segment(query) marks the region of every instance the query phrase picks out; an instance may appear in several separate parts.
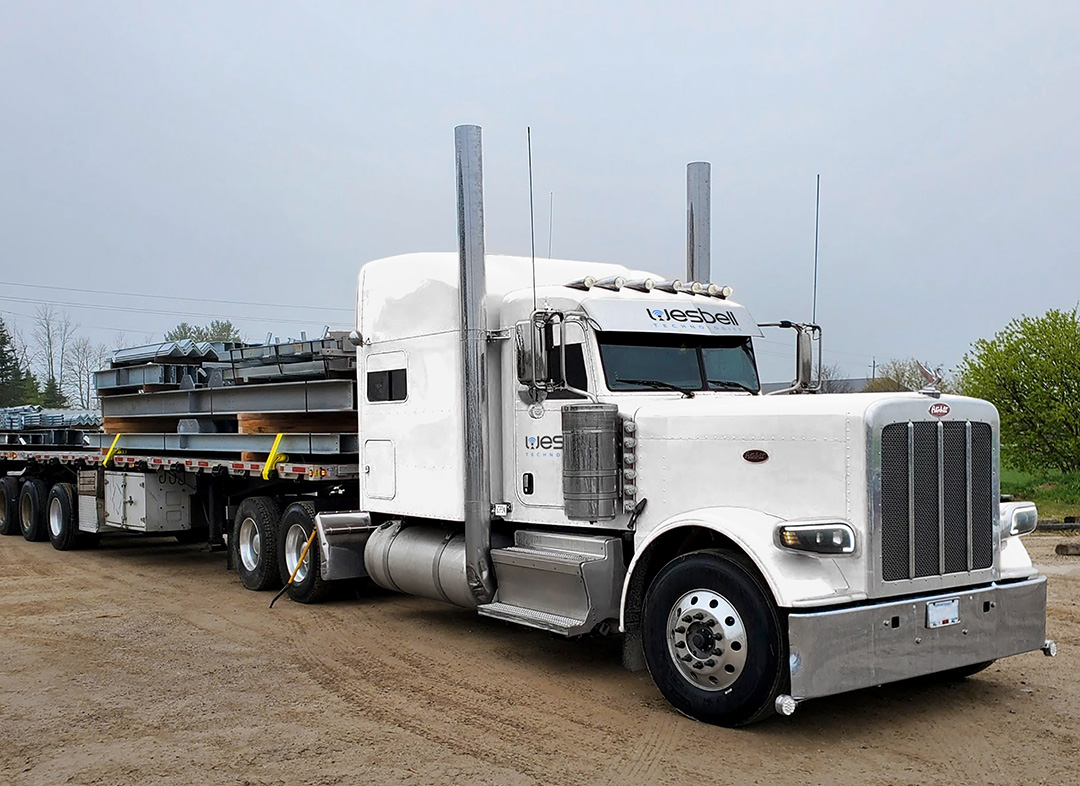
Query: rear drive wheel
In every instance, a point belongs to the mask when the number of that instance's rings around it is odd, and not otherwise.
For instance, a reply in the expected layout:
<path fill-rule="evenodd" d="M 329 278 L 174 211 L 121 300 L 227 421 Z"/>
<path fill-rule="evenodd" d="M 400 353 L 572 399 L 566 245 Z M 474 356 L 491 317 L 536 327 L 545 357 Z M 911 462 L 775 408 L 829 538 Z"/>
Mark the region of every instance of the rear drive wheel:
<path fill-rule="evenodd" d="M 279 570 L 283 581 L 288 581 L 290 575 L 296 572 L 293 583 L 288 586 L 287 592 L 290 598 L 300 603 L 315 603 L 325 599 L 330 589 L 330 583 L 322 580 L 318 536 L 313 540 L 302 562 L 300 557 L 315 526 L 315 507 L 309 502 L 297 502 L 288 507 L 282 519 L 279 541 Z"/>
<path fill-rule="evenodd" d="M 19 499 L 19 514 L 21 530 L 25 539 L 29 541 L 45 541 L 48 537 L 48 532 L 46 520 L 46 502 L 48 494 L 48 486 L 45 481 L 37 478 L 32 478 L 23 483 Z"/>
<path fill-rule="evenodd" d="M 230 547 L 234 550 L 235 563 L 242 583 L 248 589 L 258 591 L 282 586 L 278 568 L 277 551 L 277 535 L 280 524 L 280 507 L 271 497 L 250 497 L 242 502 L 235 517 Z"/>
<path fill-rule="evenodd" d="M 643 640 L 647 666 L 660 691 L 676 709 L 693 718 L 722 726 L 742 726 L 762 719 L 774 711 L 773 704 L 786 682 L 786 650 L 780 615 L 766 586 L 751 567 L 733 552 L 709 550 L 683 555 L 665 566 L 651 584 L 646 597 L 643 618 Z"/>
<path fill-rule="evenodd" d="M 19 521 L 19 479 L 14 477 L 2 477 L 0 481 L 0 535 L 14 535 L 21 534 L 21 527 Z"/>
<path fill-rule="evenodd" d="M 61 551 L 73 549 L 80 545 L 80 534 L 78 530 L 76 499 L 74 485 L 67 483 L 56 483 L 50 491 L 47 500 L 47 512 L 48 536 L 54 548 Z"/>

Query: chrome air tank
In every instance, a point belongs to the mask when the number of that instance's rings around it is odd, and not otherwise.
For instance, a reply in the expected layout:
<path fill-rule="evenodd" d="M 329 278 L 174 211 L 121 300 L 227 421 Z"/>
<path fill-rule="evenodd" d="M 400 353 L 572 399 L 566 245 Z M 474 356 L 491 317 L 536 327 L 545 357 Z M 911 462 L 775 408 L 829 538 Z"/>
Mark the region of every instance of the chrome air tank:
<path fill-rule="evenodd" d="M 613 404 L 589 403 L 571 403 L 562 407 L 563 448 L 562 452 L 564 512 L 571 520 L 589 521 L 610 520 L 617 516 L 619 497 L 619 473 L 617 445 L 619 431 L 618 408 Z"/>

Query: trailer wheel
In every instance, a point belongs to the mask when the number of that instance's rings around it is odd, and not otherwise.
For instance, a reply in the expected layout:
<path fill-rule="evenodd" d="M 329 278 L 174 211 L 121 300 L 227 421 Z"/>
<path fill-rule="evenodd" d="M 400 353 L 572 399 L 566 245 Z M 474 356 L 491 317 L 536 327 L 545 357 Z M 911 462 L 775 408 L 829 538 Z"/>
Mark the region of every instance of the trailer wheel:
<path fill-rule="evenodd" d="M 15 477 L 2 477 L 0 481 L 0 535 L 14 535 L 21 534 L 21 529 L 19 515 L 19 480 Z"/>
<path fill-rule="evenodd" d="M 643 620 L 643 642 L 648 669 L 661 692 L 677 710 L 695 719 L 723 726 L 742 726 L 762 719 L 774 711 L 773 704 L 785 683 L 786 650 L 780 615 L 767 588 L 753 570 L 732 552 L 708 550 L 682 555 L 664 567 L 650 586 L 645 601 Z"/>
<path fill-rule="evenodd" d="M 325 599 L 331 587 L 330 583 L 322 579 L 318 535 L 301 562 L 300 556 L 315 526 L 315 506 L 308 502 L 295 502 L 287 508 L 282 519 L 278 552 L 280 573 L 283 581 L 288 581 L 289 576 L 296 570 L 295 578 L 286 591 L 292 600 L 303 603 L 315 603 Z"/>
<path fill-rule="evenodd" d="M 80 534 L 77 527 L 77 512 L 74 486 L 68 483 L 58 483 L 53 485 L 48 495 L 47 501 L 46 516 L 48 528 L 48 536 L 54 548 L 61 551 L 75 549 L 80 543 Z"/>
<path fill-rule="evenodd" d="M 32 542 L 43 541 L 48 538 L 48 532 L 46 520 L 46 502 L 48 494 L 48 486 L 45 481 L 37 478 L 32 478 L 23 483 L 19 499 L 20 524 L 22 533 L 25 539 Z"/>
<path fill-rule="evenodd" d="M 276 542 L 280 519 L 280 507 L 271 497 L 250 497 L 242 502 L 236 514 L 231 541 L 238 573 L 243 584 L 248 589 L 258 591 L 281 586 L 281 579 L 278 567 Z"/>

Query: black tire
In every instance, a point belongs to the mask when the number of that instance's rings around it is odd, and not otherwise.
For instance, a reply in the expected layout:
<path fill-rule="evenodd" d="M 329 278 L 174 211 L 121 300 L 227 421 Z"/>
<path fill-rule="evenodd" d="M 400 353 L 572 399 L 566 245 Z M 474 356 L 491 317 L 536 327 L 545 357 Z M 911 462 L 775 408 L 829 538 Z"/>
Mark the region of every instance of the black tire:
<path fill-rule="evenodd" d="M 270 497 L 250 497 L 242 502 L 236 514 L 230 540 L 230 546 L 241 582 L 248 589 L 258 591 L 280 587 L 282 582 L 278 568 L 277 551 L 277 535 L 280 525 L 280 506 Z"/>
<path fill-rule="evenodd" d="M 21 527 L 19 517 L 19 496 L 20 488 L 19 479 L 15 477 L 2 477 L 0 481 L 0 535 L 8 536 L 21 534 Z"/>
<path fill-rule="evenodd" d="M 786 638 L 782 619 L 766 585 L 748 562 L 733 552 L 710 550 L 682 555 L 666 565 L 652 582 L 645 598 L 642 633 L 647 666 L 659 690 L 676 709 L 692 718 L 717 725 L 734 727 L 756 722 L 774 713 L 774 701 L 788 683 Z M 684 659 L 689 658 L 689 663 L 676 663 L 676 651 Z M 700 672 L 693 669 L 700 663 Z"/>
<path fill-rule="evenodd" d="M 80 545 L 80 534 L 78 530 L 78 522 L 77 499 L 73 485 L 68 483 L 58 483 L 53 485 L 48 495 L 45 513 L 48 537 L 55 549 L 62 551 L 74 549 Z"/>
<path fill-rule="evenodd" d="M 315 506 L 308 502 L 297 502 L 290 505 L 283 515 L 278 538 L 278 551 L 279 571 L 283 581 L 287 582 L 292 571 L 289 565 L 291 559 L 294 569 L 300 553 L 315 527 Z M 325 599 L 331 588 L 331 583 L 322 579 L 318 535 L 309 548 L 303 564 L 292 584 L 288 585 L 287 593 L 292 600 L 302 603 L 316 603 Z"/>
<path fill-rule="evenodd" d="M 46 519 L 46 504 L 49 488 L 45 481 L 37 478 L 32 478 L 25 481 L 22 485 L 19 498 L 20 524 L 23 537 L 28 541 L 37 542 L 46 540 L 48 536 L 48 529 Z"/>

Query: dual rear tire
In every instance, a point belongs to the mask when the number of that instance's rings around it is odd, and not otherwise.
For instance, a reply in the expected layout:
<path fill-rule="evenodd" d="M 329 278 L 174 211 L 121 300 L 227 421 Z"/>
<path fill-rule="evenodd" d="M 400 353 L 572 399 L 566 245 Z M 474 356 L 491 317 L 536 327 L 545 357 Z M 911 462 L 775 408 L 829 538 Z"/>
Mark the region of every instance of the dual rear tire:
<path fill-rule="evenodd" d="M 230 546 L 241 582 L 248 589 L 258 591 L 280 588 L 295 571 L 295 576 L 287 591 L 291 599 L 304 603 L 318 602 L 328 595 L 330 584 L 322 579 L 317 536 L 304 555 L 304 547 L 308 542 L 315 525 L 315 506 L 309 502 L 294 502 L 283 513 L 278 503 L 270 497 L 250 497 L 241 504 L 235 517 Z"/>
<path fill-rule="evenodd" d="M 21 534 L 19 497 L 20 487 L 18 478 L 6 476 L 0 479 L 0 535 L 8 536 Z"/>

